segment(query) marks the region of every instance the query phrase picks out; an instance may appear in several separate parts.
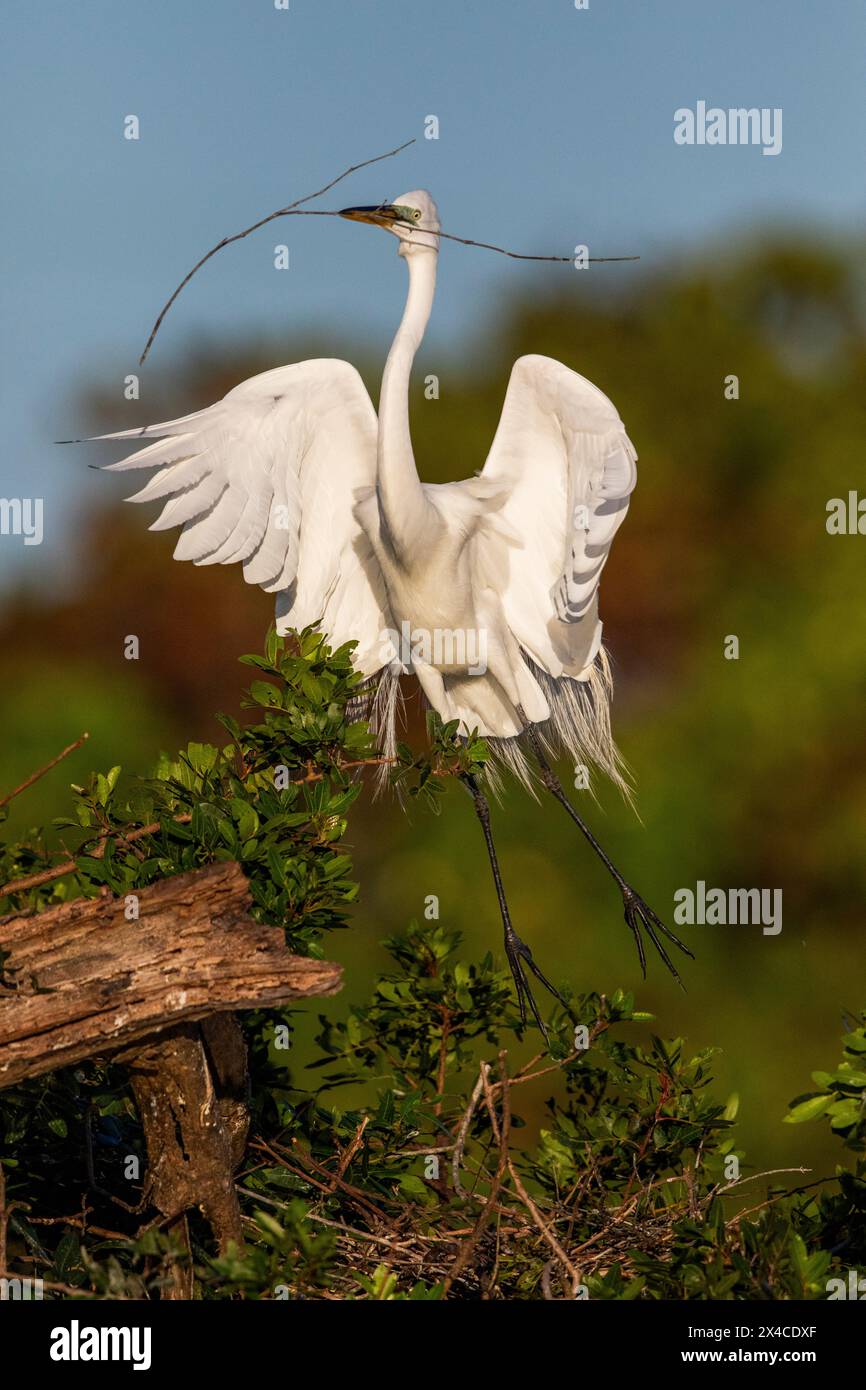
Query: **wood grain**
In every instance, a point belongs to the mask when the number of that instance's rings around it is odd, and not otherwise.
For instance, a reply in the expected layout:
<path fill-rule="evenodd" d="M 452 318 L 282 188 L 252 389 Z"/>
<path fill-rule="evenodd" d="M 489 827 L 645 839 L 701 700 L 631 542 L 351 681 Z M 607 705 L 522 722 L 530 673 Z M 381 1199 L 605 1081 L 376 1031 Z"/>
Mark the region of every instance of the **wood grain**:
<path fill-rule="evenodd" d="M 138 894 L 138 920 L 126 921 L 124 900 L 111 897 L 75 901 L 28 916 L 17 914 L 0 918 L 0 950 L 8 953 L 0 986 L 0 1087 L 99 1055 L 106 1055 L 164 1030 L 220 1012 L 281 1005 L 294 999 L 335 993 L 340 987 L 341 969 L 337 964 L 290 955 L 281 929 L 257 923 L 250 914 L 251 903 L 247 881 L 238 863 L 219 863 L 160 882 Z"/>

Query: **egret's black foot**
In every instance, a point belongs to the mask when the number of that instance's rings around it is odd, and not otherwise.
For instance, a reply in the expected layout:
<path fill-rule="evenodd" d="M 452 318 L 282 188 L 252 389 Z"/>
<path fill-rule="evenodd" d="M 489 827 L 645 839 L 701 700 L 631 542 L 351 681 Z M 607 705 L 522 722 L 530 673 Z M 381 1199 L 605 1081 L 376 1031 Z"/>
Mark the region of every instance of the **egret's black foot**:
<path fill-rule="evenodd" d="M 621 886 L 624 908 L 624 919 L 633 934 L 643 975 L 646 976 L 646 957 L 641 931 L 645 930 L 649 938 L 663 961 L 680 986 L 684 988 L 682 980 L 664 945 L 659 936 L 659 932 L 688 956 L 694 960 L 693 952 L 673 933 L 669 930 L 657 915 L 631 887 L 626 884 Z"/>
<path fill-rule="evenodd" d="M 523 942 L 512 929 L 506 930 L 504 942 L 506 954 L 513 978 L 522 1023 L 526 1025 L 527 1019 L 526 1003 L 546 1041 L 548 1041 L 548 1034 L 526 976 L 525 965 L 549 992 L 564 1008 L 568 1007 L 560 993 L 546 977 L 534 961 L 530 948 Z"/>

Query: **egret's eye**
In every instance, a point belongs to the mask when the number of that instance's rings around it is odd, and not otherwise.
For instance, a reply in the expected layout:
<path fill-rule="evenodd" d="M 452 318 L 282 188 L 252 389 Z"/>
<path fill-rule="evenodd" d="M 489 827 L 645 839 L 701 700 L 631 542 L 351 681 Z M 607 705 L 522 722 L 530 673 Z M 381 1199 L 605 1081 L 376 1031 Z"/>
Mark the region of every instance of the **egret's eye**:
<path fill-rule="evenodd" d="M 414 209 L 412 215 L 415 221 L 420 220 L 421 214 L 421 209 Z"/>

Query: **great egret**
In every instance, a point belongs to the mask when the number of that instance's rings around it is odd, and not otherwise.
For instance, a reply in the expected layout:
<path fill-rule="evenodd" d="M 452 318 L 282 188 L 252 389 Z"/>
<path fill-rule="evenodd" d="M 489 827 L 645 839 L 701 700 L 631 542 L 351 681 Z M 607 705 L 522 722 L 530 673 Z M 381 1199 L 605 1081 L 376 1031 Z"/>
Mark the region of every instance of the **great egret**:
<path fill-rule="evenodd" d="M 410 278 L 405 309 L 384 368 L 378 418 L 357 371 L 345 361 L 320 359 L 274 368 L 240 384 L 213 406 L 177 420 L 98 438 L 156 440 L 108 469 L 159 469 L 132 502 L 166 501 L 151 530 L 183 527 L 173 556 L 199 565 L 242 562 L 245 580 L 276 594 L 277 627 L 282 632 L 315 624 L 336 645 L 355 640 L 354 664 L 376 694 L 370 710 L 384 753 L 393 752 L 398 676 L 409 669 L 440 716 L 489 739 L 494 758 L 528 782 L 526 740 L 545 786 L 575 822 L 617 882 L 644 973 L 643 929 L 678 980 L 661 936 L 691 954 L 620 875 L 566 795 L 549 761 L 556 752 L 597 765 L 624 788 L 609 719 L 610 678 L 598 615 L 599 578 L 636 481 L 636 454 L 615 408 L 596 386 L 552 358 L 525 355 L 513 367 L 498 428 L 483 471 L 466 481 L 431 486 L 420 481 L 412 452 L 408 406 L 409 375 L 432 309 L 439 252 L 439 217 L 429 192 L 409 191 L 393 203 L 343 209 L 343 217 L 383 228 L 396 238 Z M 526 976 L 527 968 L 559 999 L 512 925 L 491 831 L 488 801 L 476 778 L 467 778 L 489 854 L 521 1016 L 525 1022 L 527 1001 L 540 1028 L 545 1029 Z"/>

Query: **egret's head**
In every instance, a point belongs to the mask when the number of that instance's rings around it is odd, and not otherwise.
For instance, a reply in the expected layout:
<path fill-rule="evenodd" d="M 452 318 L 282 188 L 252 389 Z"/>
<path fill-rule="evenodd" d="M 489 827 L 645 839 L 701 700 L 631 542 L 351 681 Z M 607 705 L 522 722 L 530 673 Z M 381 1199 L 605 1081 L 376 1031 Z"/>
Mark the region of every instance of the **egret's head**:
<path fill-rule="evenodd" d="M 402 195 L 393 202 L 378 205 L 350 207 L 342 210 L 340 215 L 351 220 L 366 222 L 382 227 L 396 236 L 400 242 L 399 255 L 411 254 L 416 248 L 438 251 L 440 224 L 436 205 L 431 195 L 425 190 L 415 190 Z"/>

